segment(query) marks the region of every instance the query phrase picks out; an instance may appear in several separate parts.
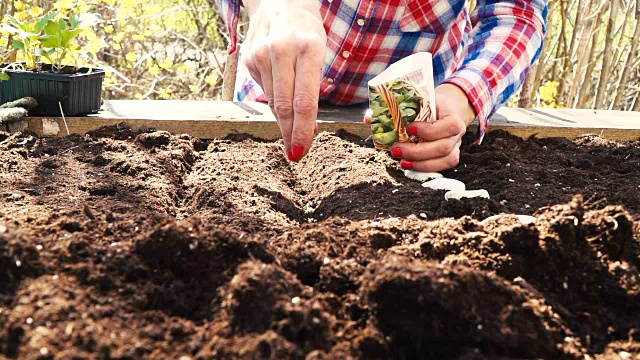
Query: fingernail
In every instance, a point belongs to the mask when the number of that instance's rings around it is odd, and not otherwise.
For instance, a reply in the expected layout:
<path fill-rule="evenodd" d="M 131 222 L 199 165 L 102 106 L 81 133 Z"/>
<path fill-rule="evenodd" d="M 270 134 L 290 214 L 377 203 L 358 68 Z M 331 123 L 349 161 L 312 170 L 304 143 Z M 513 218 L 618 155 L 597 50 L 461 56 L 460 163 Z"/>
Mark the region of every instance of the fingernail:
<path fill-rule="evenodd" d="M 394 157 L 401 158 L 403 153 L 402 148 L 398 147 L 394 147 L 392 150 L 392 154 Z"/>
<path fill-rule="evenodd" d="M 365 114 L 363 120 L 365 124 L 371 124 L 372 117 L 373 111 L 370 109 L 368 109 Z"/>
<path fill-rule="evenodd" d="M 418 134 L 418 130 L 417 128 L 413 126 L 409 126 L 407 129 L 407 132 L 412 135 L 417 136 Z"/>
<path fill-rule="evenodd" d="M 304 152 L 304 147 L 300 146 L 301 145 L 294 144 L 292 149 L 292 153 L 294 161 L 300 160 L 303 156 Z"/>
<path fill-rule="evenodd" d="M 287 157 L 289 161 L 294 161 L 293 155 L 292 151 L 288 151 L 287 153 Z"/>
<path fill-rule="evenodd" d="M 403 169 L 410 170 L 414 168 L 414 163 L 410 161 L 405 160 L 401 160 L 400 164 Z"/>

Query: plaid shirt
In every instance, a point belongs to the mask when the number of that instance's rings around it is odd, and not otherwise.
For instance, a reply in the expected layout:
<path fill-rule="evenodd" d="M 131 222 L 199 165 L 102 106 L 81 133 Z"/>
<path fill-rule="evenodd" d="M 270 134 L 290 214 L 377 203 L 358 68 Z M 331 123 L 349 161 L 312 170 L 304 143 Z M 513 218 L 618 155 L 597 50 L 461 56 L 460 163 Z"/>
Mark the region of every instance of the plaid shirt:
<path fill-rule="evenodd" d="M 469 15 L 466 0 L 322 0 L 321 12 L 328 38 L 324 72 L 320 92 L 321 99 L 339 105 L 368 102 L 367 82 L 394 62 L 415 52 L 428 51 L 432 53 L 435 84 L 450 83 L 457 85 L 466 93 L 476 111 L 480 123 L 478 143 L 488 128 L 488 118 L 516 92 L 522 84 L 531 66 L 540 55 L 546 30 L 547 0 L 478 0 L 475 10 Z M 249 100 L 264 101 L 264 93 L 252 79 L 240 60 L 235 95 L 237 101 Z M 240 0 L 217 0 L 231 37 L 231 52 L 236 51 L 238 19 L 241 5 Z"/>

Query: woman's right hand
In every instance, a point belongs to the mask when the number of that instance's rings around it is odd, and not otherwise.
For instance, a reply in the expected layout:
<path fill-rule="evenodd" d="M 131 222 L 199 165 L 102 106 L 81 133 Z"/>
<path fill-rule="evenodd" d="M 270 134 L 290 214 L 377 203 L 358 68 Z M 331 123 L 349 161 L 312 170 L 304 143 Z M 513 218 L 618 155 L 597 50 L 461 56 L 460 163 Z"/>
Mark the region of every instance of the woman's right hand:
<path fill-rule="evenodd" d="M 244 4 L 249 14 L 250 23 L 243 50 L 243 58 L 252 77 L 261 87 L 278 122 L 289 160 L 298 161 L 308 152 L 315 134 L 320 87 L 323 71 L 324 57 L 327 39 L 320 13 L 318 0 L 245 0 Z"/>

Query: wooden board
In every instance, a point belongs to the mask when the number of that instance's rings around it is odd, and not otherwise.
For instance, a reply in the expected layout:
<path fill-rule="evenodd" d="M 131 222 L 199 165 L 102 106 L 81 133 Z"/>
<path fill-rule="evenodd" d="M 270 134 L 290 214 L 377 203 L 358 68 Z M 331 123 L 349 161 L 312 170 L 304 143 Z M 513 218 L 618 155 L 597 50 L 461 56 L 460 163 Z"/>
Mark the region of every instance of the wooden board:
<path fill-rule="evenodd" d="M 155 101 L 116 100 L 106 101 L 101 112 L 85 117 L 60 118 L 56 117 L 27 117 L 28 128 L 42 136 L 62 136 L 72 133 L 82 134 L 105 125 L 113 125 L 125 120 L 133 129 L 150 128 L 169 131 L 173 133 L 187 133 L 204 139 L 219 138 L 232 133 L 246 133 L 265 139 L 279 139 L 280 133 L 277 123 L 266 104 L 259 103 L 238 103 L 219 101 Z M 610 139 L 633 140 L 640 138 L 640 112 L 605 111 L 565 109 L 524 109 L 502 108 L 490 120 L 490 130 L 501 129 L 525 138 L 534 135 L 541 137 L 565 137 L 570 138 L 589 133 L 594 133 Z M 366 108 L 361 106 L 339 107 L 322 105 L 318 117 L 319 130 L 335 132 L 342 130 L 365 137 L 370 134 L 369 127 L 362 123 L 362 117 Z M 472 125 L 469 131 L 475 131 L 477 127 Z"/>

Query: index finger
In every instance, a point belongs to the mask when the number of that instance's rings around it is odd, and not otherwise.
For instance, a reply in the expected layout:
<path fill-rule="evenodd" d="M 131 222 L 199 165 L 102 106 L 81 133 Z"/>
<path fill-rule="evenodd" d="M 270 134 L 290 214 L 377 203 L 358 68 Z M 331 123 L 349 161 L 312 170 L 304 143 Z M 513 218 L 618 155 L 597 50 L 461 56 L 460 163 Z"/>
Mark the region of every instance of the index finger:
<path fill-rule="evenodd" d="M 323 70 L 323 58 L 324 52 L 321 45 L 313 43 L 309 43 L 303 47 L 297 60 L 294 96 L 293 101 L 294 119 L 291 139 L 293 152 L 295 160 L 302 158 L 308 151 L 311 145 L 315 133 L 318 110 L 318 106 L 320 86 Z"/>

